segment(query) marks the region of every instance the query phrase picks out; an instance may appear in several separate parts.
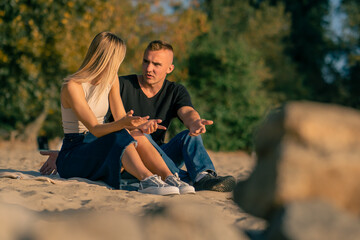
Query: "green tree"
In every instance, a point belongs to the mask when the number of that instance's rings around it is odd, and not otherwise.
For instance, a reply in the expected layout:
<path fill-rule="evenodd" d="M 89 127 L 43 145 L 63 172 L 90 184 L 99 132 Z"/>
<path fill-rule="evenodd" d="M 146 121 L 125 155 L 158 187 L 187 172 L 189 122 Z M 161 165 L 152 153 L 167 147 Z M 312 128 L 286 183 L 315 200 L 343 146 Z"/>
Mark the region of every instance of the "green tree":
<path fill-rule="evenodd" d="M 271 77 L 270 69 L 265 66 L 265 61 L 261 53 L 251 46 L 244 33 L 248 28 L 250 20 L 249 13 L 254 13 L 255 9 L 245 2 L 241 1 L 206 1 L 203 6 L 209 17 L 211 29 L 193 42 L 188 63 L 189 69 L 189 80 L 185 83 L 192 93 L 194 105 L 204 118 L 214 120 L 214 125 L 209 127 L 204 140 L 206 147 L 215 150 L 236 150 L 240 149 L 251 150 L 253 133 L 259 121 L 263 116 L 271 103 L 263 87 L 265 80 Z"/>
<path fill-rule="evenodd" d="M 291 44 L 288 40 L 291 30 L 291 14 L 285 12 L 285 8 L 284 4 L 280 2 L 277 4 L 272 5 L 267 1 L 256 1 L 256 5 L 255 3 L 249 5 L 247 12 L 248 19 L 246 27 L 243 32 L 240 33 L 250 46 L 260 52 L 265 64 L 270 70 L 270 76 L 268 76 L 264 83 L 266 89 L 271 96 L 276 102 L 281 103 L 290 99 L 292 100 L 301 98 L 307 94 L 307 90 L 304 86 L 304 80 L 302 75 L 298 72 L 296 63 L 285 53 Z"/>
<path fill-rule="evenodd" d="M 49 9 L 50 3 L 43 1 L 2 1 L 1 6 L 0 32 L 5 33 L 1 38 L 0 59 L 0 80 L 1 84 L 0 91 L 0 112 L 1 124 L 3 129 L 11 130 L 16 129 L 20 131 L 23 138 L 34 137 L 34 133 L 29 133 L 30 137 L 22 135 L 29 132 L 23 128 L 30 123 L 44 112 L 46 113 L 48 107 L 55 107 L 51 104 L 53 98 L 57 93 L 59 74 L 63 73 L 63 69 L 58 67 L 59 61 L 59 53 L 53 50 L 55 41 L 54 34 L 44 34 L 47 30 L 44 23 Z M 32 128 L 39 131 L 39 125 Z"/>
<path fill-rule="evenodd" d="M 342 37 L 340 42 L 342 53 L 346 55 L 347 59 L 346 63 L 347 73 L 342 80 L 342 86 L 344 86 L 344 90 L 347 98 L 345 103 L 350 106 L 355 108 L 360 109 L 360 94 L 359 96 L 360 88 L 360 2 L 355 0 L 343 0 L 341 5 L 341 9 L 345 12 L 347 17 L 344 23 L 344 30 L 342 33 Z"/>
<path fill-rule="evenodd" d="M 325 60 L 325 58 L 331 48 L 332 48 L 331 43 L 326 36 L 326 31 L 328 24 L 326 17 L 329 12 L 329 0 L 315 0 L 311 1 L 303 0 L 296 1 L 288 0 L 271 0 L 272 5 L 282 3 L 285 7 L 285 11 L 291 15 L 291 32 L 289 37 L 285 39 L 289 44 L 286 49 L 287 55 L 295 62 L 297 72 L 302 75 L 303 82 L 303 86 L 306 90 L 300 96 L 300 98 L 318 101 L 329 102 L 333 101 L 334 85 L 326 81 L 323 71 L 324 67 L 330 67 Z"/>
<path fill-rule="evenodd" d="M 209 36 L 194 46 L 194 50 L 189 60 L 189 73 L 190 77 L 188 83 L 191 92 L 194 97 L 194 105 L 201 114 L 203 118 L 214 120 L 214 125 L 209 127 L 204 141 L 206 147 L 215 150 L 252 150 L 253 133 L 259 121 L 263 116 L 271 103 L 262 87 L 262 73 L 267 71 L 262 61 L 256 52 L 249 49 L 248 45 L 239 39 L 231 41 L 225 43 L 220 37 Z"/>
<path fill-rule="evenodd" d="M 40 133 L 53 137 L 62 134 L 59 96 L 62 80 L 65 76 L 77 70 L 93 37 L 101 31 L 111 31 L 126 40 L 127 46 L 127 55 L 124 62 L 120 68 L 120 74 L 129 74 L 140 70 L 143 51 L 150 40 L 163 39 L 171 41 L 175 46 L 179 46 L 178 51 L 187 51 L 187 43 L 203 32 L 206 27 L 206 15 L 193 9 L 179 9 L 170 16 L 164 11 L 158 1 L 110 0 L 64 0 L 60 1 L 46 0 L 5 0 L 0 3 L 0 30 L 3 34 L 0 39 L 0 121 L 1 137 L 7 137 L 11 131 L 19 138 L 33 141 L 42 126 Z M 175 79 L 179 79 L 187 75 L 187 70 L 183 69 L 174 75 Z M 181 27 L 181 36 L 177 36 L 177 25 Z M 183 56 L 179 54 L 178 62 L 182 62 Z"/>

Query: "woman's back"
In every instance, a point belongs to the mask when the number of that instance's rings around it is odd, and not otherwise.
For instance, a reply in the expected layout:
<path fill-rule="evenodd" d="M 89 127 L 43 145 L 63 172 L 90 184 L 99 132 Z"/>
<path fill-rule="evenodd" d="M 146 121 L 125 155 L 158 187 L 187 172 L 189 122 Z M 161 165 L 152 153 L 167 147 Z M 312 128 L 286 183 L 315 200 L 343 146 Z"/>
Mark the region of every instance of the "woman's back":
<path fill-rule="evenodd" d="M 99 124 L 101 124 L 104 122 L 104 118 L 108 110 L 109 103 L 108 101 L 108 97 L 110 89 L 110 85 L 98 98 L 95 93 L 94 95 L 97 85 L 93 85 L 89 82 L 81 83 L 82 88 L 84 95 L 85 93 L 85 98 L 90 108 L 94 114 Z M 62 101 L 61 105 L 62 119 L 63 128 L 65 133 L 81 133 L 89 130 L 85 126 L 79 119 L 76 115 L 72 108 Z"/>

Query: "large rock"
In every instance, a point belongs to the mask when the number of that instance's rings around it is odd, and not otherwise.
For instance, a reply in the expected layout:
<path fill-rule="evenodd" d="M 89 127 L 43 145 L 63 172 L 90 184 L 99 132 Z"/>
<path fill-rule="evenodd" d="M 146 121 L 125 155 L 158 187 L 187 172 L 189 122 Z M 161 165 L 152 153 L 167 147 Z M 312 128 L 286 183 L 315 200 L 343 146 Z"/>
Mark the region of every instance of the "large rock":
<path fill-rule="evenodd" d="M 332 206 L 321 201 L 311 200 L 313 201 L 301 201 L 289 203 L 272 219 L 272 224 L 263 238 L 269 240 L 328 240 L 350 240 L 359 239 L 360 235 L 360 220 L 354 216 L 346 212 L 340 211 Z"/>
<path fill-rule="evenodd" d="M 66 239 L 71 240 L 88 240 L 111 239 L 124 239 L 141 240 L 145 239 L 143 232 L 143 227 L 140 225 L 137 217 L 126 212 L 98 212 L 90 210 L 74 209 L 63 211 L 49 211 L 37 212 L 12 204 L 5 204 L 0 201 L 0 222 L 1 226 L 0 231 L 0 240 L 18 240 L 22 239 L 35 240 L 62 240 Z"/>
<path fill-rule="evenodd" d="M 220 212 L 205 203 L 196 202 L 191 200 L 177 199 L 164 202 L 152 203 L 146 206 L 142 212 L 138 215 L 131 214 L 125 211 L 114 211 L 112 212 L 93 209 L 73 209 L 62 211 L 46 211 L 38 212 L 34 211 L 14 205 L 5 204 L 0 202 L 0 239 L 8 240 L 13 239 L 60 240 L 65 239 L 74 240 L 124 239 L 139 240 L 166 240 L 170 239 L 175 240 L 190 239 L 205 240 L 209 239 L 220 240 L 224 239 L 235 240 L 249 240 L 246 234 L 239 229 L 234 225 L 230 225 Z"/>
<path fill-rule="evenodd" d="M 258 161 L 256 168 L 248 180 L 239 183 L 234 191 L 234 199 L 242 209 L 254 215 L 268 219 L 273 211 L 293 201 L 312 199 L 321 199 L 353 214 L 360 216 L 360 112 L 353 109 L 333 105 L 307 102 L 292 102 L 271 113 L 258 131 L 255 144 Z"/>
<path fill-rule="evenodd" d="M 238 229 L 232 225 L 228 225 L 226 219 L 222 217 L 221 213 L 214 209 L 203 203 L 197 202 L 190 200 L 178 199 L 180 200 L 174 200 L 163 203 L 157 203 L 151 204 L 145 209 L 145 213 L 142 222 L 142 227 L 144 234 L 148 240 L 170 239 L 174 240 L 191 239 L 203 240 L 208 239 L 250 240 L 240 229 Z"/>

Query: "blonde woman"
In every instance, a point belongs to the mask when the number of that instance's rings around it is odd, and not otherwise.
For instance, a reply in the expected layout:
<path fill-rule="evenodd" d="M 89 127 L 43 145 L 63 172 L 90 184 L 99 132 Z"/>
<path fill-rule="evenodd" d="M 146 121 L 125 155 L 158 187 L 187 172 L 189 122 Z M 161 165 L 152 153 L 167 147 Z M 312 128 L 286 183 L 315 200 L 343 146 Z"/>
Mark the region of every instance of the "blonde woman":
<path fill-rule="evenodd" d="M 82 64 L 78 71 L 65 78 L 61 93 L 61 106 L 64 135 L 63 144 L 56 162 L 57 170 L 60 176 L 65 178 L 76 177 L 81 177 L 93 180 L 101 180 L 116 189 L 120 187 L 120 174 L 122 167 L 129 173 L 137 178 L 140 182 L 139 192 L 154 194 L 165 195 L 194 192 L 193 187 L 181 181 L 177 175 L 173 175 L 157 151 L 138 129 L 152 132 L 162 127 L 158 124 L 161 120 L 150 120 L 146 117 L 133 116 L 133 110 L 126 114 L 119 94 L 119 83 L 117 79 L 117 72 L 125 56 L 126 46 L 122 39 L 109 32 L 100 32 L 93 40 Z M 103 123 L 109 106 L 115 121 L 110 123 Z M 134 136 L 130 136 L 130 130 Z"/>

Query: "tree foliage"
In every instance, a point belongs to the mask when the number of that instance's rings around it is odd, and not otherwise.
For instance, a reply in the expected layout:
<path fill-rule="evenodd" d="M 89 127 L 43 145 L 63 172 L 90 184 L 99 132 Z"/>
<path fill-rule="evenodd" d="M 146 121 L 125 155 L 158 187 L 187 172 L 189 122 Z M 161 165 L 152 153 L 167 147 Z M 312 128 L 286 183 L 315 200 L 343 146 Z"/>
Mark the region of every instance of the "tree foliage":
<path fill-rule="evenodd" d="M 325 16 L 329 13 L 329 0 L 315 0 L 311 1 L 303 0 L 296 1 L 288 0 L 271 0 L 271 4 L 284 4 L 286 12 L 290 14 L 291 18 L 291 29 L 290 34 L 286 40 L 290 43 L 286 47 L 286 54 L 295 62 L 297 74 L 301 77 L 304 91 L 299 95 L 299 98 L 320 101 L 331 102 L 331 95 L 333 92 L 333 85 L 326 81 L 325 77 L 322 70 L 327 67 L 328 67 L 325 58 L 327 53 L 330 49 L 330 44 L 326 36 L 326 30 L 329 26 Z"/>
<path fill-rule="evenodd" d="M 61 134 L 61 126 L 59 94 L 63 77 L 77 70 L 93 37 L 100 31 L 112 31 L 125 40 L 127 44 L 127 56 L 120 69 L 120 74 L 130 74 L 140 69 L 143 51 L 150 40 L 159 39 L 167 39 L 177 46 L 178 53 L 187 52 L 187 43 L 206 30 L 206 15 L 191 9 L 179 9 L 169 17 L 159 5 L 159 1 L 103 0 L 64 0 L 60 1 L 44 0 L 4 0 L 0 5 L 0 31 L 5 34 L 0 38 L 0 122 L 3 136 L 10 132 L 15 130 L 20 133 L 45 110 L 48 114 L 48 118 L 43 128 L 42 132 L 50 137 Z M 182 29 L 181 35 L 175 34 L 175 25 L 180 25 Z M 177 76 L 186 76 L 186 70 L 177 72 Z M 159 6 L 155 11 L 152 6 Z M 188 24 L 190 20 L 194 24 Z"/>
<path fill-rule="evenodd" d="M 347 73 L 342 81 L 344 83 L 342 84 L 346 97 L 345 104 L 351 106 L 355 108 L 360 109 L 360 46 L 360 5 L 359 1 L 353 0 L 343 0 L 342 3 L 341 8 L 347 15 L 346 21 L 344 23 L 344 29 L 342 33 L 343 37 L 340 42 L 342 49 L 346 54 L 347 69 Z"/>
<path fill-rule="evenodd" d="M 119 70 L 120 75 L 140 72 L 143 52 L 149 41 L 159 39 L 171 42 L 174 47 L 176 70 L 168 77 L 187 86 L 192 94 L 193 103 L 203 118 L 214 120 L 215 124 L 209 127 L 204 140 L 206 146 L 214 150 L 252 149 L 252 132 L 267 110 L 290 100 L 303 99 L 337 103 L 360 108 L 359 85 L 360 61 L 360 2 L 356 0 L 342 0 L 340 9 L 345 13 L 344 32 L 335 38 L 329 34 L 328 14 L 330 4 L 329 0 L 298 1 L 286 0 L 192 0 L 188 1 L 174 0 L 122 0 L 5 0 L 0 3 L 0 114 L 0 137 L 8 137 L 11 132 L 21 135 L 31 130 L 38 131 L 34 123 L 42 124 L 42 129 L 38 134 L 45 134 L 51 138 L 62 134 L 59 95 L 63 78 L 78 69 L 92 38 L 100 31 L 111 31 L 124 39 L 127 45 L 126 57 Z M 181 124 L 177 122 L 169 128 L 172 135 L 180 129 Z M 47 116 L 45 123 L 40 122 Z"/>
<path fill-rule="evenodd" d="M 304 86 L 304 80 L 297 70 L 297 66 L 291 57 L 286 54 L 287 49 L 291 46 L 289 39 L 292 25 L 291 22 L 291 14 L 286 12 L 284 4 L 280 2 L 274 5 L 269 4 L 269 2 L 264 1 L 249 5 L 252 9 L 252 13 L 248 14 L 248 23 L 246 29 L 242 34 L 249 45 L 261 53 L 266 65 L 270 70 L 270 74 L 264 83 L 265 87 L 270 95 L 278 102 L 282 102 L 291 99 L 299 99 L 307 93 L 307 90 Z"/>
<path fill-rule="evenodd" d="M 216 150 L 223 150 L 252 149 L 252 136 L 256 126 L 270 105 L 271 101 L 264 89 L 264 81 L 272 77 L 271 70 L 265 65 L 266 57 L 255 46 L 252 36 L 255 26 L 261 25 L 262 17 L 267 9 L 255 9 L 245 2 L 241 1 L 222 1 L 207 1 L 204 6 L 210 20 L 211 27 L 208 33 L 203 35 L 193 42 L 190 57 L 188 62 L 189 74 L 189 79 L 186 83 L 192 93 L 195 105 L 204 118 L 214 120 L 214 125 L 209 127 L 204 142 L 207 147 Z M 263 29 L 263 37 L 277 35 L 277 30 Z"/>
<path fill-rule="evenodd" d="M 219 38 L 209 37 L 205 40 L 202 40 L 200 45 L 195 44 L 196 52 L 194 51 L 189 60 L 189 78 L 188 85 L 194 97 L 194 104 L 201 114 L 203 118 L 214 120 L 214 125 L 209 127 L 204 140 L 207 147 L 214 150 L 237 150 L 239 149 L 248 150 L 252 149 L 252 136 L 256 126 L 268 107 L 270 102 L 262 88 L 262 72 L 266 72 L 264 65 L 257 53 L 249 49 L 247 44 L 240 40 L 227 42 L 219 45 Z"/>

